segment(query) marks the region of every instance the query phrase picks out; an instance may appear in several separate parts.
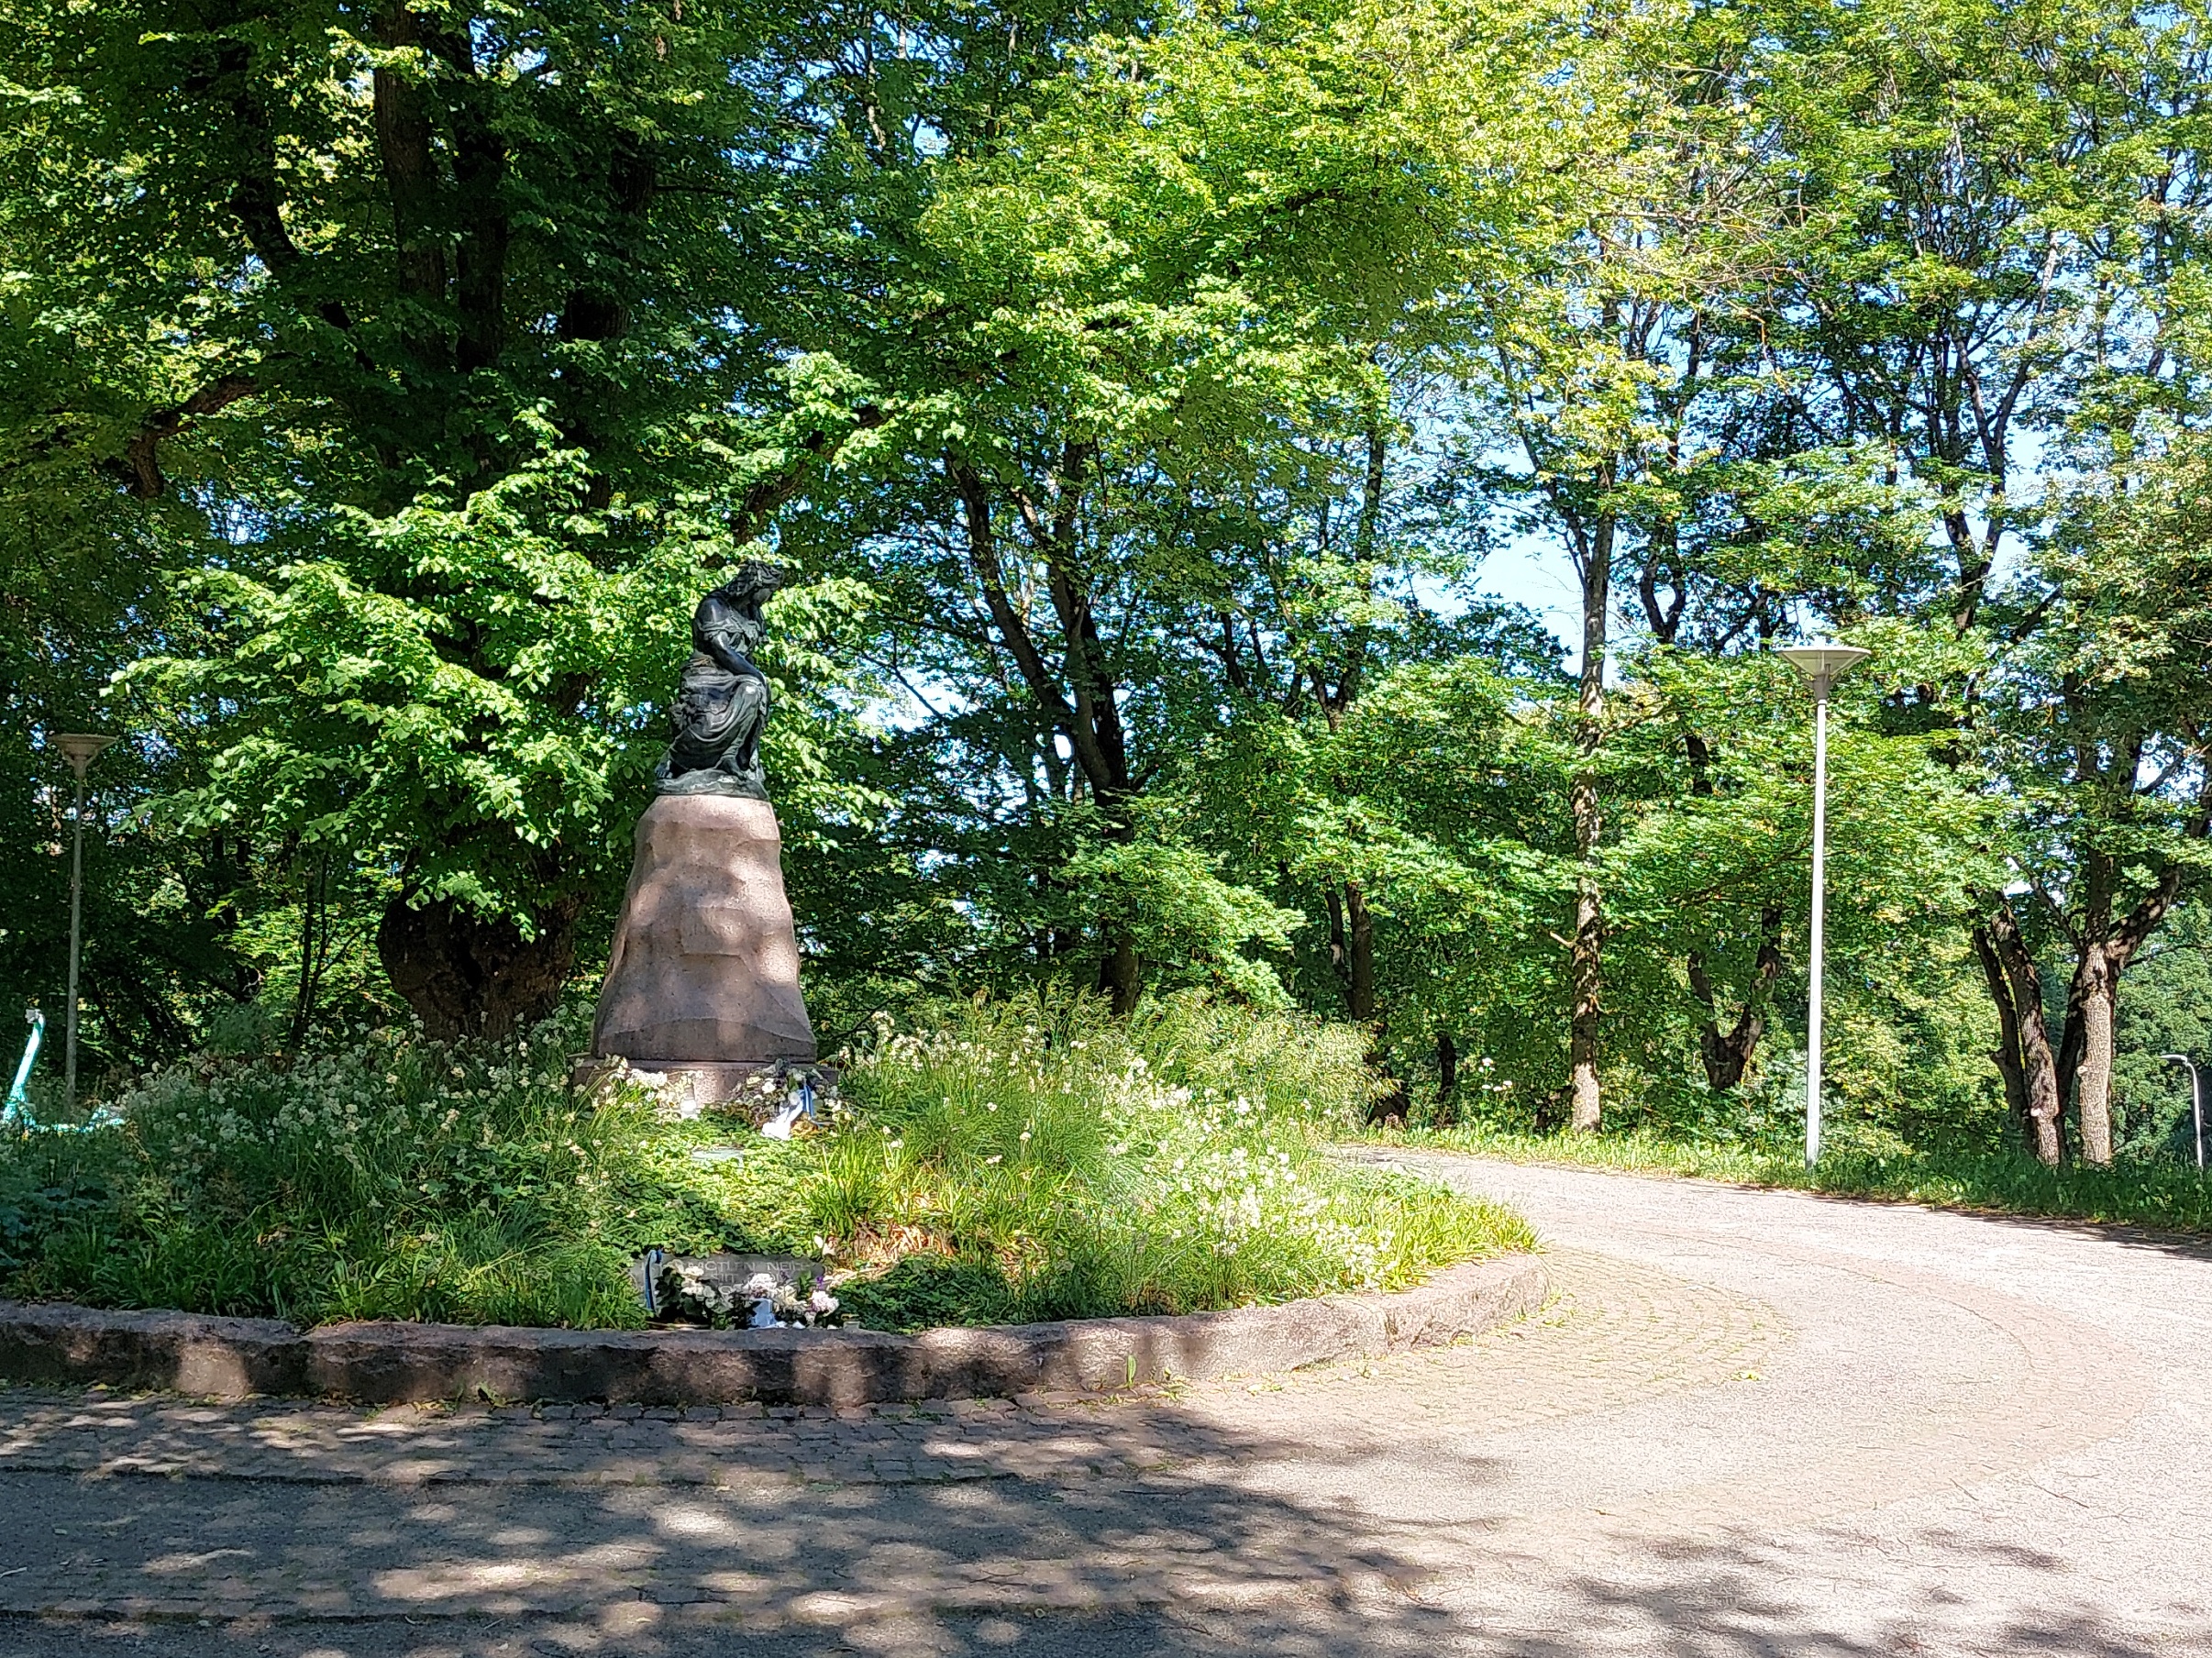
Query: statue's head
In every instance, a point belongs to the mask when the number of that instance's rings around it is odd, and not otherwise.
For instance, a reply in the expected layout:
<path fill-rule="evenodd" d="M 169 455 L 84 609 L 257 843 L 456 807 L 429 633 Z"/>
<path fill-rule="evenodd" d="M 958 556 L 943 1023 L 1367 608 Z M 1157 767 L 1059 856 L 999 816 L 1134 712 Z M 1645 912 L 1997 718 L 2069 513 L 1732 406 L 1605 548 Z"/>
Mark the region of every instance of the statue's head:
<path fill-rule="evenodd" d="M 725 602 L 739 610 L 757 614 L 760 603 L 788 581 L 788 573 L 779 567 L 760 560 L 749 559 L 740 564 L 730 579 L 714 591 Z"/>

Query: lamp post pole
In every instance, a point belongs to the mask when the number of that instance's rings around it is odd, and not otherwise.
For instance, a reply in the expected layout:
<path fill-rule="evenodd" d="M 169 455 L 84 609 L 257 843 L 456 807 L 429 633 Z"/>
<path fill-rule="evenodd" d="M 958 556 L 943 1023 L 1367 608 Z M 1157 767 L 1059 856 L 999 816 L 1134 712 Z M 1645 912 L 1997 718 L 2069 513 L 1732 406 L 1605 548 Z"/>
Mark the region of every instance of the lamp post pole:
<path fill-rule="evenodd" d="M 1808 1012 L 1805 1155 L 1808 1168 L 1816 1165 L 1820 1152 L 1823 1055 L 1825 846 L 1825 776 L 1827 740 L 1828 683 L 1823 680 L 1816 681 L 1815 710 L 1815 768 L 1810 885 L 1809 965 L 1810 997 Z"/>
<path fill-rule="evenodd" d="M 1808 978 L 1809 982 L 1805 1144 L 1807 1167 L 1816 1166 L 1820 1153 L 1824 970 L 1825 825 L 1825 783 L 1828 702 L 1833 680 L 1870 654 L 1862 648 L 1830 644 L 1787 648 L 1779 653 L 1809 677 L 1815 702 L 1815 747 Z"/>
<path fill-rule="evenodd" d="M 97 755 L 116 739 L 105 735 L 69 733 L 56 735 L 53 740 L 72 764 L 75 779 L 71 895 L 71 913 L 64 1058 L 65 1109 L 72 1117 L 75 1106 L 79 1015 L 79 988 L 82 923 L 82 886 L 84 812 L 87 767 Z"/>
<path fill-rule="evenodd" d="M 2176 1053 L 2159 1056 L 2162 1059 L 2180 1063 L 2188 1069 L 2192 1091 L 2194 1145 L 2196 1165 L 2201 1174 L 2206 1166 L 2206 1153 L 2204 1142 L 2204 1100 L 2201 1078 L 2195 1063 L 2187 1056 Z"/>

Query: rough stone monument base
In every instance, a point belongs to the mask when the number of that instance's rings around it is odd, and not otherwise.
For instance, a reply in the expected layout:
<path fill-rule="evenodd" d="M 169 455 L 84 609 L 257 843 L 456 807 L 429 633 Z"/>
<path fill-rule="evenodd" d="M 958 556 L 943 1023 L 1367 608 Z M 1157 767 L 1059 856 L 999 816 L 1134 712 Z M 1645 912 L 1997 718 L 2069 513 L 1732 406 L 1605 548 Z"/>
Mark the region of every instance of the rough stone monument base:
<path fill-rule="evenodd" d="M 627 1058 L 634 1071 L 657 1072 L 695 1109 L 734 1099 L 763 1074 L 813 1067 L 817 1050 L 800 989 L 798 948 L 781 871 L 780 830 L 771 805 L 750 798 L 702 794 L 661 796 L 647 809 L 637 825 L 634 864 L 595 1019 L 591 1056 L 599 1062 Z"/>

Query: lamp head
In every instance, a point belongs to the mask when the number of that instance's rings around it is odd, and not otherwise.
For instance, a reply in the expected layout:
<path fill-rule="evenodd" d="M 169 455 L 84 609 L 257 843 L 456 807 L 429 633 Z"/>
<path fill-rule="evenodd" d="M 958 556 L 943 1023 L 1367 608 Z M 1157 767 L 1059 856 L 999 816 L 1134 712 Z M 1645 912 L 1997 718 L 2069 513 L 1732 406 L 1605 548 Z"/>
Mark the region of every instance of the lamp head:
<path fill-rule="evenodd" d="M 1776 654 L 1788 660 L 1808 677 L 1815 698 L 1825 700 L 1833 682 L 1873 653 L 1864 648 L 1825 641 L 1818 641 L 1808 645 L 1780 649 Z"/>
<path fill-rule="evenodd" d="M 50 739 L 69 760 L 79 780 L 84 779 L 89 763 L 117 738 L 108 735 L 76 733 L 59 733 Z"/>

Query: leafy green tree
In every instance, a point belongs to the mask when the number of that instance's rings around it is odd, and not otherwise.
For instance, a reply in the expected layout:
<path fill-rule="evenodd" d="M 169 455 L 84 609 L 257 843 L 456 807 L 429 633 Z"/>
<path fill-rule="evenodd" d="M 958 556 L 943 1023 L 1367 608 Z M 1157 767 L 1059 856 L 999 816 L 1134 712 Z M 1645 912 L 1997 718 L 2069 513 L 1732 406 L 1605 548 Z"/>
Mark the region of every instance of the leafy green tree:
<path fill-rule="evenodd" d="M 1779 1004 L 1803 1006 L 1811 807 L 1809 709 L 1797 674 L 1765 653 L 1718 659 L 1685 650 L 1649 655 L 1620 694 L 1631 705 L 1615 746 L 1614 769 L 1635 818 L 1608 854 L 1623 956 L 1639 967 L 1620 986 L 1620 1006 L 1633 1024 L 1698 1054 L 1708 1089 L 1721 1094 L 1743 1083 Z M 1974 849 L 1991 833 L 1991 810 L 1977 776 L 1963 776 L 1941 753 L 1946 737 L 1893 720 L 1894 703 L 1941 665 L 1945 643 L 1894 625 L 1862 636 L 1876 658 L 1841 686 L 1832 706 L 1830 767 L 1830 942 L 1831 979 L 1841 987 L 1879 972 L 1882 962 L 1953 945 L 1974 884 L 1993 879 L 1991 861 Z M 1670 1063 L 1657 1060 L 1645 1087 L 1666 1091 Z"/>
<path fill-rule="evenodd" d="M 1280 930 L 1272 907 L 1174 846 L 1172 802 L 1148 803 L 1243 700 L 1283 694 L 1342 700 L 1357 667 L 1309 662 L 1290 595 L 1308 528 L 1327 519 L 1346 488 L 1373 503 L 1368 456 L 1390 444 L 1393 344 L 1443 284 L 1462 277 L 1559 140 L 1541 121 L 1543 31 L 1446 8 L 1277 10 L 1233 27 L 1207 12 L 1166 33 L 1109 36 L 1067 51 L 1071 73 L 1032 89 L 1022 129 L 951 119 L 905 148 L 949 147 L 925 169 L 890 144 L 880 170 L 929 174 L 872 268 L 882 276 L 857 332 L 824 334 L 887 421 L 841 465 L 842 500 L 791 527 L 825 562 L 870 581 L 882 600 L 877 659 L 929 713 L 919 740 L 986 768 L 970 791 L 1030 824 L 1026 897 L 993 907 L 1027 920 L 1037 950 L 1086 961 L 1124 1011 L 1142 991 L 1147 945 L 1223 963 Z M 1321 540 L 1330 568 L 1374 564 L 1378 519 L 1371 505 Z M 1190 885 L 1191 910 L 1169 926 L 1143 869 L 1173 865 Z"/>
<path fill-rule="evenodd" d="M 1575 878 L 1571 823 L 1561 809 L 1572 746 L 1564 737 L 1555 655 L 1513 650 L 1515 625 L 1471 615 L 1448 634 L 1456 648 L 1401 657 L 1333 725 L 1311 735 L 1296 777 L 1305 785 L 1282 845 L 1291 871 L 1318 873 L 1366 894 L 1377 1025 L 1404 1076 L 1407 1058 L 1426 1049 L 1435 1055 L 1439 1111 L 1452 1111 L 1461 1046 L 1504 1060 L 1519 1078 L 1549 1080 L 1562 1069 L 1556 1035 L 1565 1004 L 1550 931 Z M 1342 933 L 1331 929 L 1329 967 L 1349 978 Z"/>
<path fill-rule="evenodd" d="M 2024 1096 L 2046 1161 L 2055 1160 L 2057 1111 L 2074 1095 L 2082 1158 L 2102 1164 L 2113 1157 L 2112 1101 L 2120 977 L 2212 860 L 2206 843 L 2212 831 L 2212 697 L 2202 667 L 2212 647 L 2212 563 L 2197 527 L 2212 478 L 2212 444 L 2195 436 L 2159 446 L 2085 482 L 2036 569 L 2049 587 L 2036 628 L 2014 658 L 2005 717 L 1996 735 L 2020 808 L 2011 850 L 2018 890 L 2004 900 L 1986 930 L 1993 990 L 2004 989 L 2009 1023 L 2003 1064 L 2015 1096 Z M 2062 1034 L 2054 1051 L 2049 1041 L 2033 953 L 2040 935 L 2072 958 Z"/>
<path fill-rule="evenodd" d="M 1771 280 L 1783 199 L 1753 142 L 1766 116 L 1754 99 L 1762 39 L 1751 17 L 1719 12 L 1655 15 L 1602 28 L 1590 48 L 1610 111 L 1587 135 L 1573 206 L 1530 227 L 1529 280 L 1475 294 L 1461 309 L 1465 374 L 1494 457 L 1489 478 L 1516 528 L 1553 538 L 1572 564 L 1581 601 L 1575 739 L 1581 759 L 1566 784 L 1579 868 L 1564 936 L 1569 965 L 1570 1122 L 1581 1131 L 1599 1126 L 1608 923 L 1602 874 L 1609 835 L 1610 695 L 1622 664 L 1620 599 L 1631 582 L 1653 640 L 1665 647 L 1695 636 L 1717 651 L 1765 641 L 1785 626 L 1793 563 L 1758 557 L 1788 533 L 1755 511 L 1793 454 L 1754 414 L 1761 392 L 1754 308 Z M 1683 736 L 1697 768 L 1703 735 L 1690 729 Z M 1755 1042 L 1751 1027 L 1740 1024 L 1735 1041 Z"/>
<path fill-rule="evenodd" d="M 179 566 L 200 632 L 192 649 L 138 665 L 136 714 L 206 749 L 206 778 L 171 800 L 171 821 L 373 861 L 395 877 L 376 938 L 392 980 L 436 1031 L 499 1030 L 545 1010 L 569 974 L 578 915 L 612 876 L 689 601 L 857 423 L 835 380 L 779 354 L 751 322 L 774 304 L 781 256 L 807 240 L 774 135 L 789 82 L 768 48 L 774 15 L 707 4 L 382 5 L 17 6 L 0 28 L 12 103 L 32 130 L 10 153 L 29 169 L 39 271 L 16 295 L 33 337 L 85 341 L 90 376 L 40 372 L 37 428 L 14 441 L 97 468 L 138 504 L 149 540 Z"/>
<path fill-rule="evenodd" d="M 1795 447 L 1862 456 L 1882 469 L 1866 482 L 1895 501 L 1894 524 L 1909 530 L 1920 497 L 1938 532 L 1916 558 L 1909 535 L 1890 536 L 1895 554 L 1800 584 L 1828 615 L 1847 625 L 1873 613 L 1945 622 L 1974 648 L 1898 702 L 1890 718 L 1966 734 L 1949 752 L 1965 766 L 1984 728 L 2021 738 L 2050 714 L 2069 650 L 2102 648 L 2054 567 L 2013 597 L 1997 578 L 2039 525 L 2034 472 L 2063 454 L 2125 454 L 2144 420 L 2176 415 L 2200 403 L 2194 314 L 2206 206 L 2199 132 L 2209 37 L 2200 5 L 2151 10 L 2089 0 L 2027 10 L 1970 2 L 1948 6 L 1775 6 L 1760 12 L 1755 80 L 1770 163 L 1789 177 L 1795 204 L 1760 314 L 1761 349 L 1775 386 L 1762 418 L 1797 430 Z M 1974 941 L 2003 1028 L 1997 1051 L 2007 1094 L 2031 1145 L 2049 1161 L 2061 1155 L 2060 1121 L 2080 1059 L 2110 1024 L 2105 989 L 2140 921 L 2118 875 L 2096 876 L 2102 855 L 2030 805 L 2025 859 L 2083 879 L 2071 924 L 2065 901 L 2024 914 L 2001 892 L 1986 890 Z M 2054 1047 L 2044 1032 L 2037 951 L 2041 933 L 2065 934 L 2076 962 L 2067 1034 Z M 2107 807 L 2074 820 L 2128 816 L 2127 737 L 2085 736 L 2065 763 L 2101 777 Z M 2093 1060 L 2079 1104 L 2085 1155 L 2106 1155 L 2105 1060 Z M 2000 764 L 2023 768 L 2006 780 L 2033 802 L 2057 757 L 2014 746 Z"/>
<path fill-rule="evenodd" d="M 24 1034 L 16 1010 L 36 1004 L 50 1016 L 51 1038 L 40 1076 L 58 1075 L 67 980 L 73 773 L 51 740 L 58 732 L 113 730 L 101 699 L 110 676 L 143 654 L 196 637 L 193 618 L 160 571 L 159 546 L 104 481 L 52 449 L 30 403 L 0 429 L 0 1063 L 11 1076 Z M 187 736 L 182 742 L 127 742 L 106 751 L 91 769 L 85 836 L 84 931 L 80 1073 L 95 1087 L 106 1069 L 153 1062 L 189 1040 L 204 1011 L 256 991 L 260 965 L 238 934 L 268 863 L 260 849 L 238 835 L 205 839 L 142 832 L 136 816 L 149 798 L 191 780 L 201 760 Z M 0 375 L 29 394 L 52 391 L 67 351 L 53 330 L 15 323 L 0 328 Z M 32 267 L 29 244 L 13 241 L 4 262 L 18 271 Z M 22 210 L 22 197 L 0 193 L 0 212 Z"/>
<path fill-rule="evenodd" d="M 2200 243 L 2205 185 L 2195 136 L 2211 41 L 2201 5 L 2151 8 L 2092 0 L 2027 8 L 1967 0 L 1934 6 L 1882 3 L 1849 8 L 1784 4 L 1761 10 L 1758 76 L 1773 164 L 1791 179 L 1797 204 L 1764 321 L 1783 411 L 1830 445 L 1872 445 L 1896 480 L 1925 491 L 1937 522 L 1941 565 L 1899 563 L 1887 583 L 1837 598 L 1846 608 L 1947 616 L 1961 632 L 1972 627 L 2000 569 L 2036 514 L 2030 470 L 2052 439 L 2083 418 L 2108 425 L 2172 393 L 2173 328 L 2192 285 L 2175 285 Z"/>

